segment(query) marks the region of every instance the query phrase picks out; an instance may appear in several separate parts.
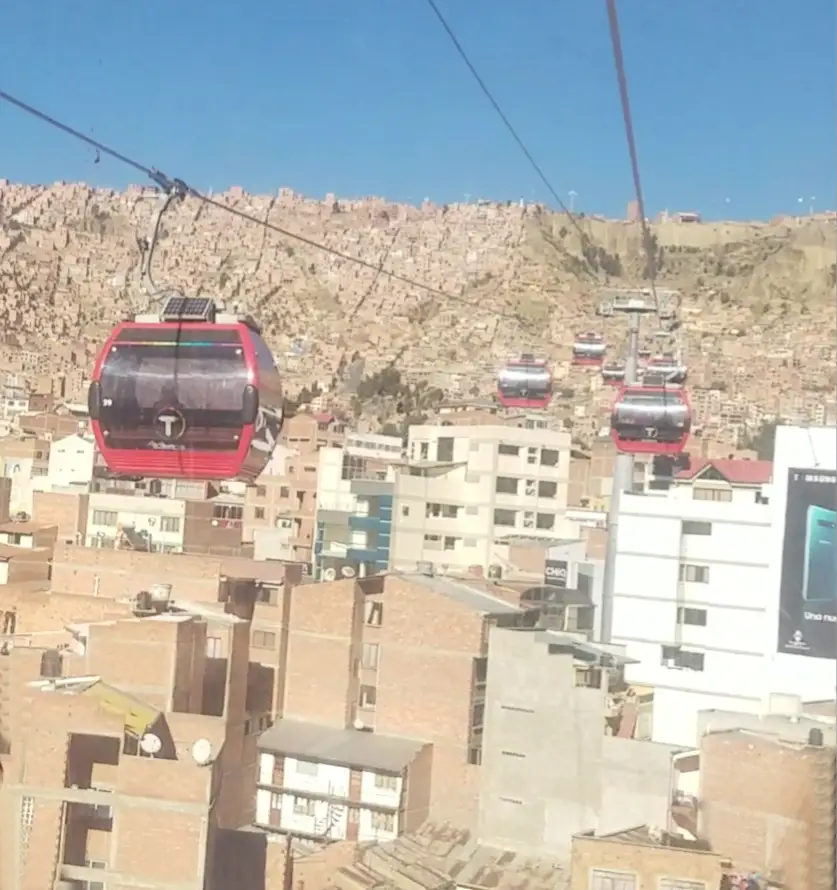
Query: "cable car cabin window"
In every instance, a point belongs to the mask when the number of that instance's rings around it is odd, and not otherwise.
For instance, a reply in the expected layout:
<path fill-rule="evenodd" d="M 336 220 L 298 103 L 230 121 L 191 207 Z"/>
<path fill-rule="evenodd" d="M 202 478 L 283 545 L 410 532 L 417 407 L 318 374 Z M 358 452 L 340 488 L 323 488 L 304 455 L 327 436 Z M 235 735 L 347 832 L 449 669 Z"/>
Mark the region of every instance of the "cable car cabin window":
<path fill-rule="evenodd" d="M 499 381 L 499 389 L 504 394 L 513 394 L 522 392 L 539 393 L 545 393 L 549 392 L 551 382 L 549 372 L 542 368 L 535 368 L 516 367 L 506 369 L 501 373 Z"/>
<path fill-rule="evenodd" d="M 239 447 L 242 428 L 243 397 L 248 381 L 248 370 L 239 333 L 234 330 L 199 330 L 159 328 L 152 330 L 129 329 L 123 332 L 111 348 L 102 366 L 100 377 L 102 401 L 100 426 L 110 448 L 127 450 L 234 451 Z"/>

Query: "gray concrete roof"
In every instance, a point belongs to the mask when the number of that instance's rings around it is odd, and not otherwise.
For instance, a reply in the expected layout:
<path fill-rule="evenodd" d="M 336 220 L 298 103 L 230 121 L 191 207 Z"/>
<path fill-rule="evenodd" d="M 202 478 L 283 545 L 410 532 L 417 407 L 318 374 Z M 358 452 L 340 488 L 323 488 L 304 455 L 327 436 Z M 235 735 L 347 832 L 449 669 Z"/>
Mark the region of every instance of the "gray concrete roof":
<path fill-rule="evenodd" d="M 258 748 L 263 751 L 315 762 L 327 763 L 386 773 L 400 773 L 409 765 L 424 745 L 422 741 L 406 738 L 386 736 L 364 731 L 331 727 L 307 722 L 282 719 L 261 734 Z"/>
<path fill-rule="evenodd" d="M 487 614 L 514 614 L 523 611 L 520 607 L 509 603 L 484 591 L 477 590 L 466 583 L 442 576 L 412 573 L 400 575 L 406 580 L 429 589 L 476 611 Z"/>

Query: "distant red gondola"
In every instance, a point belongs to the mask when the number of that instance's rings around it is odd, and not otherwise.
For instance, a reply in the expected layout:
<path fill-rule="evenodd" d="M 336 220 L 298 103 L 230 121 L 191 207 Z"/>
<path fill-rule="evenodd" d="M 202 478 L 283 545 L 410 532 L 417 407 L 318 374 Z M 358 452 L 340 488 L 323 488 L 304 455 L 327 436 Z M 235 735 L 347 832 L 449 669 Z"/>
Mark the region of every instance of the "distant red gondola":
<path fill-rule="evenodd" d="M 621 388 L 612 409 L 611 424 L 611 436 L 618 450 L 630 454 L 677 454 L 683 451 L 688 440 L 691 428 L 691 408 L 686 392 L 680 387 L 629 385 Z"/>
<path fill-rule="evenodd" d="M 509 361 L 499 374 L 497 389 L 497 399 L 503 407 L 528 409 L 544 409 L 551 403 L 553 378 L 547 362 L 525 353 L 520 358 Z"/>
<path fill-rule="evenodd" d="M 602 377 L 604 382 L 613 386 L 621 386 L 625 378 L 625 363 L 617 362 L 602 365 Z"/>
<path fill-rule="evenodd" d="M 650 358 L 647 362 L 645 370 L 649 373 L 657 373 L 663 375 L 668 382 L 679 384 L 685 383 L 687 374 L 685 366 L 671 353 L 665 353 Z"/>
<path fill-rule="evenodd" d="M 577 335 L 573 345 L 572 364 L 580 366 L 590 366 L 597 367 L 602 365 L 607 347 L 602 336 L 596 333 L 589 332 Z"/>
<path fill-rule="evenodd" d="M 253 321 L 219 313 L 210 299 L 170 297 L 160 315 L 138 316 L 134 321 L 121 323 L 111 334 L 96 361 L 88 398 L 91 421 L 97 444 L 109 471 L 128 476 L 213 480 L 234 479 L 251 482 L 264 470 L 276 445 L 283 421 L 283 391 L 280 376 L 270 351 Z"/>

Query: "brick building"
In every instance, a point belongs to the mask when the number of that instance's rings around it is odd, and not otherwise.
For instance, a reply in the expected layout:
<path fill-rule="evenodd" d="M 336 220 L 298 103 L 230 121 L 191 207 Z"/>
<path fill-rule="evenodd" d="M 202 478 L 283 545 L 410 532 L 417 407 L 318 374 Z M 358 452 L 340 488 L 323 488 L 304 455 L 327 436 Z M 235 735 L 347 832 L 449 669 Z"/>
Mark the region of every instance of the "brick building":
<path fill-rule="evenodd" d="M 572 850 L 570 890 L 655 890 L 720 890 L 722 877 L 726 871 L 726 862 L 723 856 L 710 850 L 707 844 L 688 840 L 645 826 L 599 836 L 591 832 L 572 837 Z"/>
<path fill-rule="evenodd" d="M 739 869 L 761 873 L 790 890 L 827 890 L 834 887 L 835 847 L 834 797 L 835 779 L 834 724 L 817 726 L 813 721 L 801 721 L 760 731 L 737 729 L 709 732 L 702 738 L 701 758 L 699 835 L 726 853 Z"/>
<path fill-rule="evenodd" d="M 211 888 L 216 832 L 251 822 L 257 730 L 263 725 L 245 712 L 248 665 L 248 623 L 233 616 L 202 617 L 170 612 L 146 618 L 131 618 L 70 628 L 74 642 L 62 651 L 15 646 L 0 658 L 0 724 L 4 728 L 3 781 L 0 797 L 2 886 L 11 890 L 40 890 L 58 881 L 101 882 L 111 887 L 138 886 Z M 206 656 L 207 627 L 221 625 L 228 636 L 229 657 L 221 660 Z"/>

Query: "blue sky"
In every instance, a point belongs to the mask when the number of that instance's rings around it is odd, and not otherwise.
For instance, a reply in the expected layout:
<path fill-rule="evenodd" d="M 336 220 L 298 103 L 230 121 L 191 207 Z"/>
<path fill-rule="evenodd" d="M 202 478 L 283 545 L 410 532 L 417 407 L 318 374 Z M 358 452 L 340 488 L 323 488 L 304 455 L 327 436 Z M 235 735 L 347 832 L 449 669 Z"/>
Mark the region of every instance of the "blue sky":
<path fill-rule="evenodd" d="M 109 0 L 9 0 L 0 6 L 3 52 L 0 56 L 0 87 L 127 154 L 202 188 L 222 189 L 233 184 L 264 193 L 284 185 L 311 196 L 379 194 L 395 200 L 454 202 L 465 196 L 546 201 L 549 196 L 476 86 L 424 0 Z M 814 203 L 819 210 L 835 206 L 835 8 L 832 0 L 621 0 L 620 15 L 648 211 L 694 209 L 709 217 L 765 218 Z M 575 190 L 575 208 L 622 217 L 632 193 L 603 0 L 437 0 L 476 66 L 562 197 Z M 29 182 L 77 180 L 119 188 L 137 176 L 109 159 L 95 166 L 89 149 L 0 103 L 0 178 Z"/>

